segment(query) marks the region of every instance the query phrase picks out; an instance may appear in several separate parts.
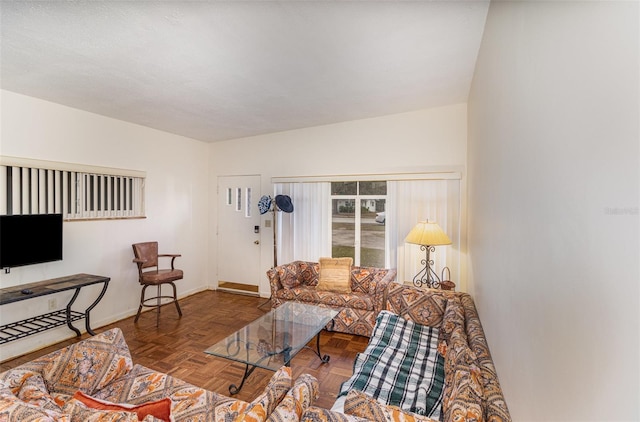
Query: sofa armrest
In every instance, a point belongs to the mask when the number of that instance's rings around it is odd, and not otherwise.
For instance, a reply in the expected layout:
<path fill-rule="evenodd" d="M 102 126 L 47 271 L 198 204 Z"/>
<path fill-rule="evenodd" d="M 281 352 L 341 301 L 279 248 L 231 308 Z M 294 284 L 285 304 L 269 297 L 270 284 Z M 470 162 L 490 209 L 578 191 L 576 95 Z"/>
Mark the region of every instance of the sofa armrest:
<path fill-rule="evenodd" d="M 283 289 L 298 286 L 313 286 L 317 284 L 318 278 L 318 263 L 314 262 L 301 261 L 297 260 L 287 264 L 280 265 L 267 271 L 267 275 L 269 279 L 272 299 L 276 299 L 276 292 Z"/>
<path fill-rule="evenodd" d="M 269 280 L 271 293 L 271 297 L 274 298 L 276 297 L 276 292 L 281 289 L 283 288 L 277 269 L 279 267 L 274 267 L 276 268 L 272 268 L 267 271 L 267 276 Z"/>
<path fill-rule="evenodd" d="M 484 398 L 486 401 L 484 411 L 486 421 L 511 421 L 511 417 L 500 385 L 494 363 L 493 363 L 486 338 L 473 300 L 470 295 L 463 293 L 459 293 L 460 300 L 464 309 L 465 319 L 465 326 L 469 347 L 476 357 L 476 361 L 482 375 L 482 387 L 484 391 Z"/>
<path fill-rule="evenodd" d="M 386 293 L 389 286 L 395 280 L 397 272 L 396 269 L 388 269 L 387 273 L 383 278 L 376 282 L 372 284 L 370 293 L 374 300 L 374 309 L 376 314 L 385 309 L 385 303 Z"/>
<path fill-rule="evenodd" d="M 312 405 L 319 395 L 319 384 L 317 379 L 311 375 L 307 374 L 303 374 L 297 378 L 292 388 L 287 393 L 283 399 L 269 416 L 266 422 L 291 421 L 295 421 L 299 420 L 304 412 Z"/>

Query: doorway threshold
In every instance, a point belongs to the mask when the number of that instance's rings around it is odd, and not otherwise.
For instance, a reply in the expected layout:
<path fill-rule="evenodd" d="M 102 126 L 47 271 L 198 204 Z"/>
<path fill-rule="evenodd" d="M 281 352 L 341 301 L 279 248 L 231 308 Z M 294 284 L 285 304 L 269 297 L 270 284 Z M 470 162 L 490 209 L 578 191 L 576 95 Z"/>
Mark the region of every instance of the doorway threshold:
<path fill-rule="evenodd" d="M 248 295 L 253 296 L 259 296 L 259 287 L 257 286 L 231 282 L 220 281 L 218 285 L 218 290 L 232 293 Z"/>

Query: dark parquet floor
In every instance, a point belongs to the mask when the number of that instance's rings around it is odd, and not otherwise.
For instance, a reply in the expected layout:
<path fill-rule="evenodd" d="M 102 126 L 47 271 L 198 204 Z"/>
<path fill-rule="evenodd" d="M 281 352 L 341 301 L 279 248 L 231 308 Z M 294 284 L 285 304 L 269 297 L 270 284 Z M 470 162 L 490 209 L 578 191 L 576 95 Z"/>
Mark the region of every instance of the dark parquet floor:
<path fill-rule="evenodd" d="M 270 309 L 268 304 L 260 308 L 266 299 L 217 291 L 205 291 L 180 300 L 183 316 L 179 319 L 174 305 L 163 306 L 159 326 L 155 326 L 155 311 L 143 313 L 136 325 L 131 317 L 95 330 L 101 332 L 118 326 L 123 332 L 132 354 L 133 362 L 169 374 L 192 384 L 229 396 L 228 388 L 231 383 L 239 384 L 245 369 L 243 364 L 204 354 L 205 349 L 254 320 Z M 331 407 L 342 383 L 351 375 L 353 362 L 357 353 L 365 349 L 369 338 L 364 337 L 323 331 L 320 340 L 322 353 L 331 355 L 330 362 L 322 364 L 313 351 L 304 349 L 293 359 L 291 365 L 294 379 L 301 374 L 308 373 L 319 379 L 320 397 L 315 404 L 322 407 Z M 235 397 L 249 402 L 262 392 L 274 372 L 257 368 L 247 380 L 243 388 Z M 78 341 L 78 338 L 73 338 L 23 356 L 0 363 L 1 372 Z M 80 339 L 88 338 L 86 333 Z M 315 346 L 315 339 L 309 344 Z"/>

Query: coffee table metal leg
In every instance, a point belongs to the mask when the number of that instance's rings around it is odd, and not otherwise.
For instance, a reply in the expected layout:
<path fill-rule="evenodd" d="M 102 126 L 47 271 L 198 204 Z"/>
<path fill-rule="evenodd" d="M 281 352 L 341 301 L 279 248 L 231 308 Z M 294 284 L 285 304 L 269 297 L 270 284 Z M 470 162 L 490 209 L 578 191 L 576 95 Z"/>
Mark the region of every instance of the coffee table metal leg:
<path fill-rule="evenodd" d="M 230 394 L 233 395 L 237 394 L 242 388 L 245 382 L 245 381 L 252 373 L 256 368 L 256 366 L 251 366 L 248 364 L 246 364 L 245 371 L 244 375 L 239 386 L 237 386 L 234 384 L 230 384 L 229 389 Z"/>
<path fill-rule="evenodd" d="M 307 346 L 304 347 L 306 347 L 313 351 L 318 357 L 321 361 L 323 363 L 328 363 L 330 360 L 330 356 L 326 354 L 322 356 L 320 349 L 320 335 L 322 331 L 320 331 L 316 336 L 316 348 L 315 350 Z"/>

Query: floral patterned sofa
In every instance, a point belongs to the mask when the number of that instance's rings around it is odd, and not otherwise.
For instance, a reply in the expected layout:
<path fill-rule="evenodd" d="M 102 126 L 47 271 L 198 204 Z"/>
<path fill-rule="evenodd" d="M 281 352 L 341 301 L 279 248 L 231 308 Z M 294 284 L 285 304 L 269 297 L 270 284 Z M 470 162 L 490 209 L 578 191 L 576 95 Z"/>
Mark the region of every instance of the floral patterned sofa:
<path fill-rule="evenodd" d="M 0 374 L 0 421 L 41 422 L 58 421 L 70 422 L 79 421 L 135 421 L 142 420 L 148 422 L 164 420 L 178 421 L 232 421 L 236 420 L 267 421 L 297 421 L 302 413 L 318 396 L 318 381 L 310 375 L 301 375 L 292 386 L 291 369 L 285 366 L 274 374 L 263 393 L 250 403 L 230 398 L 192 385 L 166 374 L 132 363 L 130 352 L 121 331 L 115 328 L 49 354 Z"/>
<path fill-rule="evenodd" d="M 439 415 L 435 419 L 383 401 L 374 393 L 363 393 L 354 389 L 354 385 L 365 386 L 364 391 L 373 385 L 373 391 L 380 387 L 369 376 L 365 383 L 352 382 L 355 376 L 343 384 L 335 404 L 331 410 L 312 406 L 306 410 L 301 418 L 302 422 L 389 421 L 432 421 L 436 420 L 448 422 L 507 422 L 511 420 L 473 299 L 465 293 L 428 289 L 420 289 L 391 282 L 383 296 L 383 308 L 391 312 L 380 313 L 378 320 L 384 314 L 396 315 L 408 324 L 438 328 L 438 335 L 434 340 L 439 358 L 443 360 L 443 386 L 441 390 Z M 358 366 L 365 367 L 372 361 L 362 357 L 367 351 L 356 357 L 355 370 Z M 378 391 L 381 395 L 389 388 L 394 388 L 398 378 L 394 378 Z M 373 344 L 379 348 L 379 339 L 372 337 L 367 348 Z M 408 347 L 410 357 L 417 353 L 415 348 Z M 379 336 L 377 325 L 373 336 Z M 398 361 L 398 355 L 388 360 Z M 375 366 L 371 371 L 375 374 Z"/>
<path fill-rule="evenodd" d="M 276 307 L 286 301 L 296 301 L 338 309 L 339 313 L 327 327 L 328 330 L 366 336 L 370 336 L 374 326 L 376 317 L 382 308 L 383 297 L 389 283 L 395 279 L 396 271 L 391 269 L 351 266 L 350 293 L 339 293 L 317 289 L 319 274 L 319 262 L 295 261 L 288 264 L 275 267 L 266 272 L 270 282 L 272 306 Z"/>

